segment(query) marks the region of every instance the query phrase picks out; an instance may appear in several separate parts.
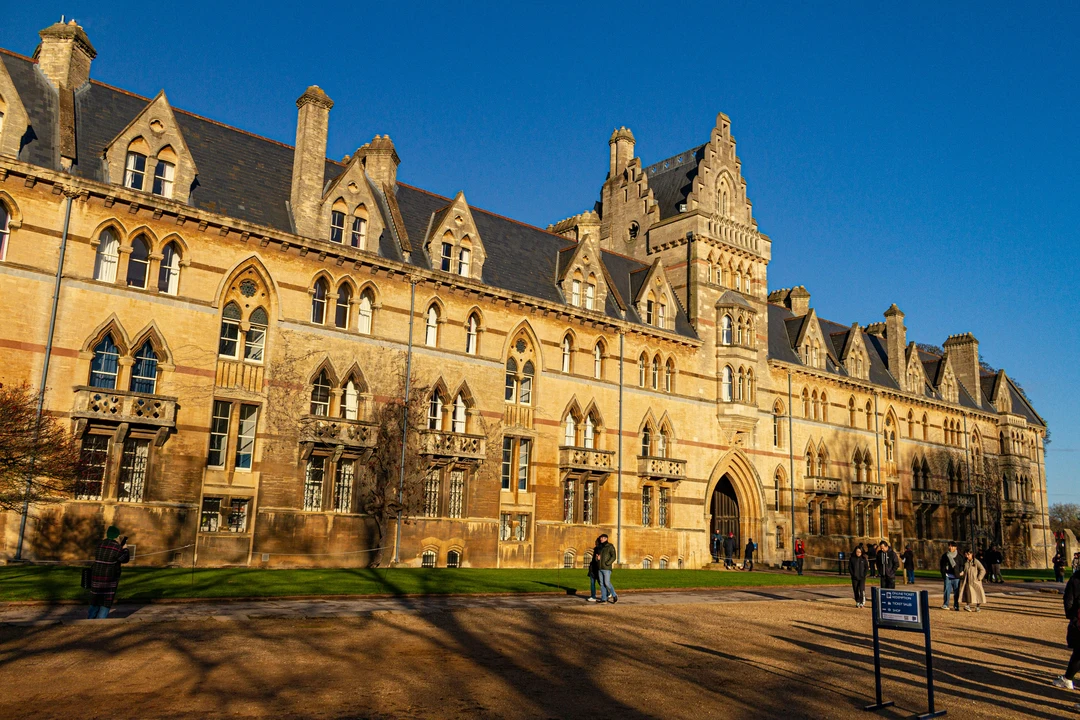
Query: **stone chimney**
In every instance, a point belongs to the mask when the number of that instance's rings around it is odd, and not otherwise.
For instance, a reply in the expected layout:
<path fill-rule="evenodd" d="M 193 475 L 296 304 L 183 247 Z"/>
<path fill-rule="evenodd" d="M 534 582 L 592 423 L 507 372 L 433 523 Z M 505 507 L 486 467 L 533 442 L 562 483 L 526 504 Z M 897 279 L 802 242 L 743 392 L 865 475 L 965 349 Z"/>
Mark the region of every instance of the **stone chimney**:
<path fill-rule="evenodd" d="M 610 163 L 609 178 L 614 178 L 625 170 L 634 156 L 635 140 L 631 131 L 625 127 L 621 127 L 613 131 L 609 141 L 610 151 Z"/>
<path fill-rule="evenodd" d="M 314 237 L 319 234 L 318 219 L 324 185 L 329 112 L 334 102 L 317 86 L 311 86 L 297 99 L 298 117 L 290 199 L 290 205 L 295 233 Z"/>
<path fill-rule="evenodd" d="M 58 89 L 76 90 L 89 80 L 91 62 L 96 56 L 96 51 L 91 44 L 83 28 L 73 20 L 66 23 L 60 22 L 39 31 L 41 42 L 35 51 L 34 56 L 40 70 L 51 83 Z"/>
<path fill-rule="evenodd" d="M 906 389 L 906 364 L 905 360 L 906 338 L 906 328 L 904 324 L 904 313 L 893 303 L 884 314 L 885 318 L 885 335 L 888 358 L 888 369 L 902 389 Z"/>
<path fill-rule="evenodd" d="M 949 355 L 950 361 L 958 379 L 978 406 L 982 404 L 981 393 L 981 374 L 978 341 L 970 332 L 950 336 L 944 344 L 944 348 Z"/>
<path fill-rule="evenodd" d="M 358 149 L 356 154 L 360 156 L 367 175 L 381 188 L 388 187 L 392 189 L 396 186 L 396 173 L 400 160 L 393 143 L 388 135 L 382 136 L 376 135 L 371 142 Z"/>
<path fill-rule="evenodd" d="M 809 312 L 811 295 L 804 286 L 797 286 L 792 289 L 788 295 L 785 303 L 795 316 L 804 316 Z"/>

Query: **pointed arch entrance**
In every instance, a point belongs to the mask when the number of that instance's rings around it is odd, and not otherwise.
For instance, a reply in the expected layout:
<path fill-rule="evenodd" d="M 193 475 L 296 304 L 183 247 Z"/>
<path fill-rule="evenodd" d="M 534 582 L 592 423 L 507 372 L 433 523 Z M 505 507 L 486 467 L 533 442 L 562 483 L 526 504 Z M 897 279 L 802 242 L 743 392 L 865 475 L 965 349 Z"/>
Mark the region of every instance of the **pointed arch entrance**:
<path fill-rule="evenodd" d="M 740 548 L 748 539 L 753 538 L 763 550 L 766 546 L 763 520 L 765 504 L 764 490 L 755 468 L 746 456 L 737 448 L 733 448 L 722 457 L 711 473 L 704 505 L 705 527 L 711 531 L 734 532 Z"/>
<path fill-rule="evenodd" d="M 710 499 L 711 505 L 712 522 L 711 533 L 718 533 L 723 537 L 727 537 L 729 533 L 734 534 L 736 542 L 736 547 L 740 547 L 742 537 L 739 525 L 739 507 L 738 498 L 729 476 L 725 474 L 720 479 L 714 489 Z"/>

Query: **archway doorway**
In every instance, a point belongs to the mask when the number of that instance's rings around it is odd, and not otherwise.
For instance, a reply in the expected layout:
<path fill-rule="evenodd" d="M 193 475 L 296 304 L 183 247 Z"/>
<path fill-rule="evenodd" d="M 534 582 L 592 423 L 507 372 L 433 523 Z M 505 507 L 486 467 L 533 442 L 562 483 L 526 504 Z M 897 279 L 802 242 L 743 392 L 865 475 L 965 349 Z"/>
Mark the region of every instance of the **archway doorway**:
<path fill-rule="evenodd" d="M 741 548 L 739 505 L 735 490 L 729 477 L 726 473 L 720 478 L 714 490 L 711 502 L 712 514 L 712 531 L 719 534 L 723 537 L 727 537 L 729 533 L 733 533 L 736 541 L 736 548 Z"/>

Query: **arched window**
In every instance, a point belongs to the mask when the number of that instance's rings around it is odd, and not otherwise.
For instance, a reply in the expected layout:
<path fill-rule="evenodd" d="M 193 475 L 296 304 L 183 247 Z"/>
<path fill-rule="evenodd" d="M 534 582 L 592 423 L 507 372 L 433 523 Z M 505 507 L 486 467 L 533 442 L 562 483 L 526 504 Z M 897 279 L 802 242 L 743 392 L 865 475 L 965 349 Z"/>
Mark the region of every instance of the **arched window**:
<path fill-rule="evenodd" d="M 778 467 L 774 474 L 774 511 L 782 511 L 783 476 L 782 469 Z"/>
<path fill-rule="evenodd" d="M 111 283 L 115 282 L 119 255 L 119 242 L 115 233 L 112 229 L 107 228 L 101 231 L 95 260 L 94 279 L 105 282 Z"/>
<path fill-rule="evenodd" d="M 664 390 L 669 393 L 674 392 L 674 385 L 675 367 L 673 359 L 669 359 L 665 365 L 664 378 Z"/>
<path fill-rule="evenodd" d="M 350 235 L 350 243 L 353 248 L 364 248 L 366 244 L 367 226 L 366 210 L 361 206 L 354 211 Z"/>
<path fill-rule="evenodd" d="M 853 428 L 856 426 L 856 408 L 854 396 L 849 399 L 848 406 L 849 426 Z"/>
<path fill-rule="evenodd" d="M 332 207 L 330 222 L 330 241 L 339 244 L 343 243 L 345 230 L 346 215 L 347 207 L 343 201 L 339 200 Z"/>
<path fill-rule="evenodd" d="M 731 366 L 725 366 L 722 372 L 721 395 L 723 402 L 731 402 L 733 399 L 733 372 Z"/>
<path fill-rule="evenodd" d="M 573 551 L 565 551 L 563 558 L 563 569 L 570 569 L 574 568 L 575 557 Z"/>
<path fill-rule="evenodd" d="M 446 568 L 460 568 L 461 564 L 461 553 L 456 550 L 451 550 L 447 552 Z"/>
<path fill-rule="evenodd" d="M 9 236 L 10 228 L 10 220 L 9 213 L 6 206 L 0 201 L 0 260 L 6 258 L 7 241 Z M 3 111 L 2 98 L 0 98 L 0 131 L 2 131 L 3 121 Z"/>
<path fill-rule="evenodd" d="M 596 309 L 596 297 L 597 283 L 594 275 L 590 275 L 585 288 L 585 309 L 590 310 Z"/>
<path fill-rule="evenodd" d="M 360 296 L 358 304 L 359 311 L 358 316 L 358 332 L 367 335 L 371 335 L 373 324 L 374 296 L 370 289 L 365 289 Z"/>
<path fill-rule="evenodd" d="M 466 353 L 472 355 L 476 355 L 478 344 L 479 319 L 476 313 L 472 313 L 468 318 L 466 325 Z"/>
<path fill-rule="evenodd" d="M 158 359 L 150 342 L 146 341 L 135 354 L 130 385 L 130 390 L 137 393 L 154 394 L 156 389 Z"/>
<path fill-rule="evenodd" d="M 561 368 L 562 372 L 567 373 L 571 372 L 572 343 L 569 334 L 563 338 L 561 346 Z"/>
<path fill-rule="evenodd" d="M 327 300 L 329 288 L 327 281 L 323 278 L 319 278 L 314 284 L 312 293 L 311 322 L 317 324 L 323 324 L 325 321 Z"/>
<path fill-rule="evenodd" d="M 154 171 L 154 178 L 151 193 L 167 198 L 172 198 L 175 178 L 175 163 L 163 158 L 163 156 L 174 158 L 171 148 L 165 148 L 159 153 Z"/>
<path fill-rule="evenodd" d="M 439 310 L 437 306 L 433 304 L 428 309 L 426 315 L 425 340 L 425 345 L 429 347 L 437 347 L 438 343 Z"/>
<path fill-rule="evenodd" d="M 565 420 L 564 427 L 564 446 L 576 446 L 577 421 L 572 413 L 568 413 Z"/>
<path fill-rule="evenodd" d="M 885 422 L 884 438 L 885 456 L 886 461 L 891 462 L 895 460 L 895 430 L 893 426 L 892 416 L 890 415 Z"/>
<path fill-rule="evenodd" d="M 828 453 L 823 443 L 818 453 L 817 476 L 820 477 L 828 477 Z"/>
<path fill-rule="evenodd" d="M 159 268 L 158 288 L 160 292 L 172 295 L 177 295 L 180 273 L 180 262 L 181 256 L 178 246 L 173 242 L 169 242 L 163 250 Z"/>
<path fill-rule="evenodd" d="M 821 420 L 824 422 L 828 422 L 828 402 L 827 393 L 823 390 L 820 397 L 821 415 Z"/>
<path fill-rule="evenodd" d="M 747 393 L 746 398 L 747 402 L 753 403 L 756 402 L 756 398 L 755 379 L 753 369 L 748 369 L 747 374 Z"/>
<path fill-rule="evenodd" d="M 865 410 L 866 424 L 867 430 L 875 430 L 874 414 L 871 402 L 868 400 L 865 406 Z"/>
<path fill-rule="evenodd" d="M 647 423 L 642 430 L 640 438 L 641 442 L 640 453 L 641 457 L 650 457 L 652 452 L 652 427 Z"/>
<path fill-rule="evenodd" d="M 505 384 L 505 401 L 513 403 L 516 399 L 518 394 L 518 387 L 517 364 L 513 357 L 507 359 L 506 365 Z"/>
<path fill-rule="evenodd" d="M 311 393 L 310 414 L 316 416 L 324 417 L 329 416 L 330 404 L 330 394 L 331 388 L 329 379 L 325 370 L 321 370 L 313 381 Z"/>
<path fill-rule="evenodd" d="M 575 272 L 575 276 L 572 280 L 571 285 L 571 304 L 576 307 L 580 307 L 582 302 L 582 280 L 579 272 Z"/>
<path fill-rule="evenodd" d="M 721 323 L 721 344 L 729 347 L 732 343 L 732 319 L 730 315 L 725 314 L 722 318 Z"/>
<path fill-rule="evenodd" d="M 443 400 L 440 390 L 436 389 L 432 393 L 429 400 L 428 425 L 429 430 L 442 430 Z"/>
<path fill-rule="evenodd" d="M 523 405 L 530 405 L 532 396 L 532 387 L 534 375 L 534 366 L 532 361 L 527 361 L 523 367 L 519 399 L 519 403 Z"/>
<path fill-rule="evenodd" d="M 646 387 L 647 375 L 647 359 L 644 353 L 639 356 L 638 366 L 639 382 L 639 386 L 643 388 Z"/>
<path fill-rule="evenodd" d="M 602 342 L 598 342 L 594 347 L 593 358 L 593 368 L 594 378 L 599 379 L 603 378 L 603 364 L 604 350 Z"/>
<path fill-rule="evenodd" d="M 437 557 L 435 550 L 425 550 L 422 554 L 422 568 L 435 568 Z"/>
<path fill-rule="evenodd" d="M 774 404 L 772 421 L 773 429 L 773 445 L 778 448 L 783 446 L 782 426 L 784 411 L 783 405 L 778 401 Z"/>
<path fill-rule="evenodd" d="M 660 357 L 658 355 L 653 358 L 651 366 L 651 385 L 652 389 L 659 389 L 660 363 Z"/>
<path fill-rule="evenodd" d="M 524 405 L 531 405 L 534 377 L 535 373 L 534 354 L 532 343 L 523 330 L 513 342 L 507 357 L 505 398 L 506 402 Z"/>
<path fill-rule="evenodd" d="M 745 369 L 741 367 L 738 372 L 735 399 L 742 402 L 745 398 Z"/>
<path fill-rule="evenodd" d="M 802 392 L 803 414 L 805 418 L 809 419 L 811 416 L 811 401 L 809 391 L 807 388 L 804 388 Z"/>
<path fill-rule="evenodd" d="M 595 435 L 596 423 L 591 413 L 585 417 L 583 431 L 583 448 L 592 449 L 595 447 Z"/>
<path fill-rule="evenodd" d="M 149 242 L 142 234 L 133 239 L 131 252 L 129 256 L 126 283 L 128 287 L 145 289 L 147 285 L 149 266 Z"/>
<path fill-rule="evenodd" d="M 359 391 L 357 383 L 351 376 L 342 387 L 341 412 L 341 417 L 350 420 L 355 420 L 359 419 Z"/>
<path fill-rule="evenodd" d="M 263 362 L 265 340 L 268 323 L 268 318 L 266 310 L 259 306 L 249 316 L 249 328 L 246 333 L 244 355 L 246 361 Z"/>
<path fill-rule="evenodd" d="M 468 277 L 471 273 L 471 249 L 468 247 L 462 246 L 459 251 L 457 270 L 457 275 Z"/>
<path fill-rule="evenodd" d="M 914 439 L 915 435 L 915 429 L 914 414 L 912 410 L 909 410 L 907 417 L 908 433 L 908 437 Z"/>
<path fill-rule="evenodd" d="M 465 401 L 463 395 L 459 393 L 455 399 L 453 408 L 452 425 L 452 432 L 462 434 L 466 432 L 466 417 L 467 417 Z"/>
<path fill-rule="evenodd" d="M 138 138 L 130 144 L 126 157 L 124 181 L 124 186 L 131 189 L 142 190 L 144 186 L 147 156 L 144 152 L 139 152 L 134 148 L 143 149 L 148 145 L 142 138 Z"/>
<path fill-rule="evenodd" d="M 808 447 L 805 457 L 806 467 L 805 469 L 806 477 L 814 477 L 816 466 L 816 456 L 813 447 Z"/>
<path fill-rule="evenodd" d="M 667 427 L 661 427 L 656 439 L 656 457 L 667 458 L 669 449 L 669 432 Z"/>
<path fill-rule="evenodd" d="M 241 311 L 237 304 L 230 302 L 223 308 L 219 346 L 219 355 L 228 358 L 237 359 L 239 354 L 239 338 Z"/>
<path fill-rule="evenodd" d="M 91 365 L 90 379 L 89 383 L 91 387 L 106 389 L 115 389 L 118 372 L 119 349 L 110 335 L 105 335 L 94 348 L 94 354 Z"/>
<path fill-rule="evenodd" d="M 335 327 L 343 329 L 347 329 L 349 324 L 349 318 L 351 313 L 352 289 L 347 283 L 343 283 L 339 288 L 335 309 Z"/>

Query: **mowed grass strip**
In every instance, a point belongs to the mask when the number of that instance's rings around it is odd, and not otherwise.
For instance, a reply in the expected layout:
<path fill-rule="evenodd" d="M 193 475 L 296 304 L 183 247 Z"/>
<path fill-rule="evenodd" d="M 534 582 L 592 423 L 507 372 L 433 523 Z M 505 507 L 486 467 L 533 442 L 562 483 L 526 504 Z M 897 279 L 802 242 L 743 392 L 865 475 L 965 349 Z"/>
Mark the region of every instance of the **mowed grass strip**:
<path fill-rule="evenodd" d="M 189 598 L 268 598 L 288 596 L 351 595 L 421 595 L 542 592 L 563 593 L 589 593 L 589 580 L 584 569 L 366 569 L 195 569 L 135 567 L 123 570 L 118 597 L 121 602 Z M 791 572 L 675 570 L 615 570 L 613 580 L 616 590 L 785 586 L 844 583 L 847 577 L 801 576 Z M 83 600 L 86 596 L 80 585 L 81 568 L 76 566 L 9 565 L 0 567 L 0 601 L 47 600 Z"/>
<path fill-rule="evenodd" d="M 1001 570 L 1002 579 L 1006 581 L 1026 582 L 1043 581 L 1055 581 L 1053 569 L 1005 569 Z M 940 571 L 933 569 L 921 569 L 916 571 L 917 578 L 941 579 Z M 902 578 L 902 573 L 898 571 L 897 576 Z M 1066 574 L 1066 580 L 1070 573 L 1067 569 Z M 989 567 L 986 567 L 987 573 L 989 573 Z"/>

